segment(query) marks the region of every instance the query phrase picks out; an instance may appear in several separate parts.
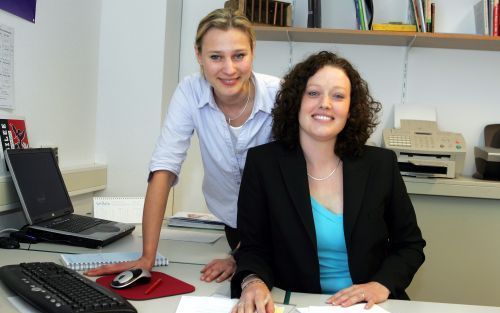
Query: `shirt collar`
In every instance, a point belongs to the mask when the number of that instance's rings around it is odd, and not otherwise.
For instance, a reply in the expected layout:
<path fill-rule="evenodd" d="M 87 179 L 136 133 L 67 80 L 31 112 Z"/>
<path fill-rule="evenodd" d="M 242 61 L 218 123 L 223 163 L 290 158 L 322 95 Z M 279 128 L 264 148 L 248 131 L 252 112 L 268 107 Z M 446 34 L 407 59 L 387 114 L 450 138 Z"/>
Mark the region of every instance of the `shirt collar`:
<path fill-rule="evenodd" d="M 208 105 L 213 108 L 215 109 L 217 107 L 214 99 L 211 85 L 208 82 L 200 73 L 200 77 L 202 89 L 203 91 L 199 100 L 198 104 L 198 108 L 200 109 L 205 106 Z"/>
<path fill-rule="evenodd" d="M 267 88 L 265 80 L 257 79 L 254 72 L 252 76 L 255 83 L 256 88 L 254 104 L 254 109 L 252 115 L 259 110 L 264 112 L 270 114 L 274 106 L 275 99 L 266 99 L 269 97 L 269 93 L 267 92 Z"/>

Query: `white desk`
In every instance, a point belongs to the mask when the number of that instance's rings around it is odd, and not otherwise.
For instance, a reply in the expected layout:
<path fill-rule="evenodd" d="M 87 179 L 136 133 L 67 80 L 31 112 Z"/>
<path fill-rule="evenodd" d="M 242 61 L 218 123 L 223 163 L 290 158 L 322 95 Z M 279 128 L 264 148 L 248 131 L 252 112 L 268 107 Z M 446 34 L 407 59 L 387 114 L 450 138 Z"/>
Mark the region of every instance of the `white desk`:
<path fill-rule="evenodd" d="M 477 306 L 456 304 L 438 303 L 414 301 L 393 300 L 389 300 L 379 305 L 391 313 L 500 313 L 500 307 Z M 326 300 L 330 295 L 323 295 L 299 293 L 293 292 L 290 296 L 290 304 L 294 304 L 297 307 L 304 307 L 318 305 L 324 305 Z"/>
<path fill-rule="evenodd" d="M 171 264 L 166 267 L 157 267 L 153 270 L 161 271 L 195 286 L 197 290 L 189 295 L 202 296 L 209 296 L 215 293 L 229 294 L 229 282 L 219 283 L 207 283 L 199 280 L 200 271 L 204 264 L 216 257 L 224 257 L 229 250 L 225 238 L 221 238 L 213 245 L 209 244 L 164 240 L 160 240 L 159 251 L 171 260 Z M 425 302 L 389 300 L 380 305 L 391 313 L 427 313 L 431 312 L 448 313 L 500 313 L 500 307 L 475 306 Z M 0 266 L 22 262 L 45 261 L 59 262 L 59 253 L 76 252 L 97 252 L 99 250 L 49 244 L 32 245 L 32 248 L 55 251 L 51 252 L 30 251 L 22 250 L 0 250 Z M 145 301 L 130 301 L 139 312 L 151 312 L 174 313 L 181 296 L 174 296 Z M 102 249 L 103 252 L 120 251 L 141 251 L 141 239 L 135 231 L 134 236 L 128 236 Z M 323 304 L 328 295 L 321 295 L 297 293 L 291 293 L 289 303 L 301 307 Z M 13 313 L 17 312 L 6 298 L 15 295 L 0 282 L 0 313 Z M 283 303 L 285 294 L 283 290 L 275 288 L 272 292 L 273 299 L 277 302 Z"/>
<path fill-rule="evenodd" d="M 179 263 L 206 264 L 210 261 L 217 258 L 226 258 L 230 248 L 224 236 L 213 244 L 209 244 L 183 241 L 160 240 L 157 250 L 170 260 L 170 262 Z M 87 253 L 110 252 L 130 252 L 135 251 L 142 252 L 142 247 L 141 226 L 137 226 L 131 236 L 127 236 L 106 246 L 101 249 L 95 249 L 48 243 L 39 243 L 31 245 L 30 251 L 38 251 L 62 253 Z M 223 234 L 224 231 L 199 230 L 205 232 L 213 232 Z M 22 249 L 28 249 L 29 244 L 22 244 Z M 174 228 L 181 230 L 180 228 Z"/>
<path fill-rule="evenodd" d="M 160 240 L 158 251 L 170 259 L 170 266 L 155 267 L 154 270 L 163 272 L 195 286 L 196 291 L 188 295 L 203 296 L 210 296 L 215 293 L 229 295 L 229 282 L 219 283 L 207 283 L 199 280 L 200 271 L 204 265 L 214 258 L 225 258 L 229 249 L 226 239 L 223 237 L 214 244 L 207 244 L 191 242 Z M 132 236 L 128 236 L 99 250 L 44 243 L 32 245 L 31 249 L 54 251 L 48 252 L 21 250 L 0 250 L 0 266 L 11 264 L 16 264 L 21 262 L 48 261 L 60 263 L 59 253 L 74 253 L 78 252 L 89 253 L 120 251 L 142 251 L 142 239 L 138 236 L 140 229 L 134 232 Z M 175 311 L 181 295 L 144 301 L 130 301 L 139 312 L 155 312 L 170 313 Z M 0 313 L 16 313 L 17 311 L 6 298 L 15 295 L 0 282 Z M 273 293 L 273 299 L 278 302 L 283 303 L 285 294 L 284 290 L 276 289 Z M 29 245 L 22 244 L 24 249 Z"/>

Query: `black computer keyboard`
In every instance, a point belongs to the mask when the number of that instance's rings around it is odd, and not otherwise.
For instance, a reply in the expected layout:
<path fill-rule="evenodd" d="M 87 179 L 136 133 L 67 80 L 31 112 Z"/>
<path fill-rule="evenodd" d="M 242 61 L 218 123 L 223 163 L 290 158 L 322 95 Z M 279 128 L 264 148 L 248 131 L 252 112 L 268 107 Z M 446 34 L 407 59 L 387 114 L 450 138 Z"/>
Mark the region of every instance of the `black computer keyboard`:
<path fill-rule="evenodd" d="M 110 290 L 103 287 L 72 270 L 52 262 L 42 263 L 24 263 L 0 267 L 0 280 L 10 289 L 42 312 L 54 313 L 58 312 L 62 313 L 79 312 L 105 313 L 116 312 L 124 313 L 137 312 L 135 308 L 125 299 Z"/>
<path fill-rule="evenodd" d="M 110 221 L 89 217 L 79 215 L 71 214 L 66 218 L 62 220 L 58 219 L 58 220 L 52 223 L 46 225 L 46 227 L 53 229 L 65 231 L 75 233 L 79 233 L 89 228 L 96 226 L 100 224 L 109 223 Z"/>

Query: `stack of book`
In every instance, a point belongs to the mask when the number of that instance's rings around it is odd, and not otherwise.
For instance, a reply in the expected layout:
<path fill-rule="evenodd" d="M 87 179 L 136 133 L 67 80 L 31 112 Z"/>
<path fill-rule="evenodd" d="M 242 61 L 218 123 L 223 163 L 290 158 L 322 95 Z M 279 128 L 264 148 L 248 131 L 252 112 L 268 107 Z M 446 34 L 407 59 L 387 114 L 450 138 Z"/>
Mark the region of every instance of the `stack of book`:
<path fill-rule="evenodd" d="M 417 30 L 416 25 L 414 24 L 405 24 L 397 22 L 390 22 L 388 23 L 374 23 L 372 26 L 372 30 L 379 31 L 398 31 L 405 32 L 407 31 L 412 32 L 416 32 Z"/>
<path fill-rule="evenodd" d="M 493 36 L 500 36 L 500 25 L 499 21 L 500 11 L 500 0 L 479 0 L 474 6 L 474 11 L 476 27 L 476 33 L 480 35 Z"/>
<path fill-rule="evenodd" d="M 168 219 L 168 226 L 209 229 L 216 229 L 223 230 L 225 225 L 223 222 L 218 219 L 213 215 L 209 213 L 195 212 L 178 212 Z"/>
<path fill-rule="evenodd" d="M 373 4 L 372 0 L 354 0 L 357 26 L 359 30 L 370 30 L 371 28 L 371 22 L 373 14 Z"/>
<path fill-rule="evenodd" d="M 381 22 L 378 18 L 371 26 L 371 30 L 386 31 L 430 32 L 434 32 L 435 20 L 435 3 L 431 0 L 409 0 L 404 4 L 400 4 L 401 8 L 404 6 L 408 7 L 403 12 L 407 12 L 406 17 L 401 15 L 401 19 L 391 20 L 387 22 Z M 373 9 L 375 13 L 379 12 L 383 9 L 380 7 L 374 7 Z M 362 3 L 364 0 L 354 0 Z M 358 29 L 364 29 L 363 27 Z"/>
<path fill-rule="evenodd" d="M 435 3 L 430 0 L 410 0 L 414 17 L 415 23 L 419 32 L 434 32 L 435 22 Z"/>
<path fill-rule="evenodd" d="M 225 7 L 230 7 L 238 10 L 244 13 L 252 23 L 276 26 L 292 26 L 292 5 L 290 1 L 264 0 L 230 0 L 225 2 Z"/>

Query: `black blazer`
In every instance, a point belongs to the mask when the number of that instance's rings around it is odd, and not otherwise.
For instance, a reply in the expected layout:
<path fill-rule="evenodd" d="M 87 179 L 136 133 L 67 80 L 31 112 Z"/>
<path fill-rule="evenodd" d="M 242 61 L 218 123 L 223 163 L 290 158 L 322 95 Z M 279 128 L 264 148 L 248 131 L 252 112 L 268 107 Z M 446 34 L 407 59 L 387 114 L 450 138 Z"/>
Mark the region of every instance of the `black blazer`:
<path fill-rule="evenodd" d="M 321 293 L 319 265 L 314 223 L 310 198 L 305 160 L 301 148 L 289 149 L 279 142 L 273 142 L 249 149 L 239 194 L 237 223 L 241 236 L 241 246 L 237 254 L 237 269 L 231 283 L 232 297 L 239 297 L 241 280 L 250 273 L 255 273 L 271 288 L 275 286 L 291 291 L 313 293 Z M 343 158 L 344 230 L 350 274 L 354 284 L 376 281 L 390 289 L 390 298 L 408 299 L 405 289 L 424 260 L 423 250 L 425 242 L 418 227 L 414 210 L 398 168 L 396 156 L 392 151 L 367 145 L 361 158 Z"/>

